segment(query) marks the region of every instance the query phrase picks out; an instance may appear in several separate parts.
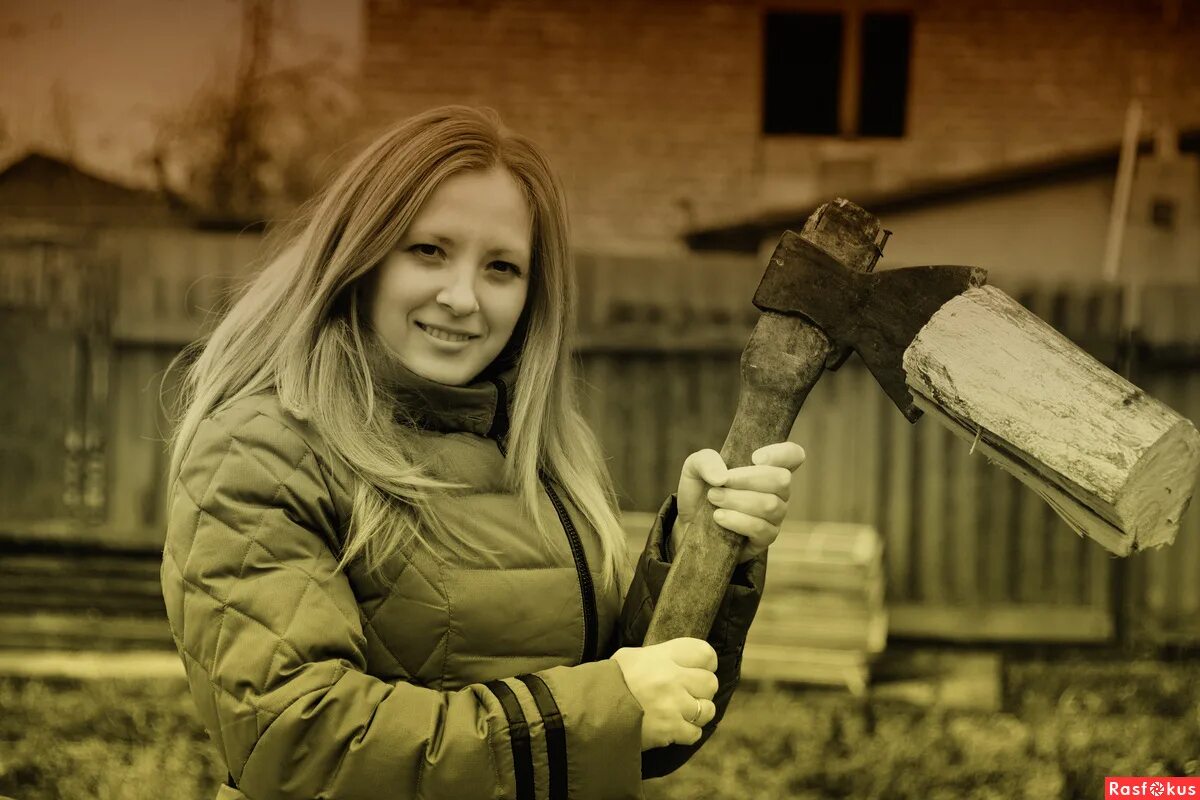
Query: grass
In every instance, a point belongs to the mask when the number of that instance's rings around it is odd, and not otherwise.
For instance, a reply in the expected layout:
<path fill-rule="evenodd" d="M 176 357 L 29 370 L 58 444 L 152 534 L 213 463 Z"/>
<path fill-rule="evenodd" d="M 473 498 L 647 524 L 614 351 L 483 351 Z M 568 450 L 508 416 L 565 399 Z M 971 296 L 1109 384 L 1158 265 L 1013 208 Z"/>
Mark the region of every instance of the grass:
<path fill-rule="evenodd" d="M 1097 661 L 1078 657 L 1065 660 L 1010 662 L 1005 677 L 1007 688 L 1003 712 L 959 712 L 896 703 L 854 699 L 840 693 L 759 691 L 741 695 L 722 726 L 718 746 L 702 750 L 683 771 L 650 785 L 647 796 L 653 800 L 748 797 L 771 798 L 979 799 L 1093 800 L 1103 796 L 1102 781 L 1105 775 L 1200 775 L 1200 663 L 1170 664 L 1153 661 Z"/>
<path fill-rule="evenodd" d="M 194 711 L 184 680 L 63 680 L 0 678 L 0 794 L 20 800 L 164 800 L 175 798 L 211 798 L 224 771 Z"/>
<path fill-rule="evenodd" d="M 646 784 L 650 800 L 741 798 L 875 798 L 879 800 L 991 798 L 1084 799 L 1102 798 L 1101 779 L 1110 774 L 1200 775 L 1200 662 L 1103 661 L 1094 656 L 1008 661 L 1004 713 L 953 711 L 871 699 L 857 700 L 841 692 L 743 687 L 717 735 L 689 764 L 674 775 Z M 49 680 L 0 677 L 0 794 L 22 800 L 157 800 L 211 798 L 224 771 L 196 718 L 184 683 L 178 680 Z"/>

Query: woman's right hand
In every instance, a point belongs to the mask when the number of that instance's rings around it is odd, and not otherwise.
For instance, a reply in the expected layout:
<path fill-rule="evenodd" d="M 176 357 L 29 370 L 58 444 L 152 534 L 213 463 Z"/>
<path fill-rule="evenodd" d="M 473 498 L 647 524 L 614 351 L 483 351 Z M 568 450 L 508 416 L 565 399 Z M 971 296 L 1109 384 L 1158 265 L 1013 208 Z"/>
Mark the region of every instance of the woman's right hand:
<path fill-rule="evenodd" d="M 712 699 L 718 687 L 716 675 L 717 657 L 714 649 L 705 641 L 692 638 L 678 638 L 650 646 L 621 648 L 612 657 L 621 668 L 626 684 L 643 710 L 641 750 L 646 750 L 675 743 L 689 745 L 699 740 L 702 727 L 714 718 L 716 709 Z"/>

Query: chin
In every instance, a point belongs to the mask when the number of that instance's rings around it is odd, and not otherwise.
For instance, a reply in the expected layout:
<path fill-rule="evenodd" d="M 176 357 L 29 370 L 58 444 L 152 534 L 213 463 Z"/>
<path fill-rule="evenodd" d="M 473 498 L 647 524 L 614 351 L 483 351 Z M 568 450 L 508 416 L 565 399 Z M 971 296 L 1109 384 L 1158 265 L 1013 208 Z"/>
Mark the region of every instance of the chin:
<path fill-rule="evenodd" d="M 453 367 L 448 367 L 444 365 L 433 365 L 421 363 L 405 365 L 410 371 L 428 380 L 447 385 L 458 386 L 467 384 L 479 373 L 480 369 Z"/>
<path fill-rule="evenodd" d="M 443 370 L 413 370 L 418 374 L 427 379 L 442 384 L 454 386 L 461 386 L 467 384 L 473 376 L 468 376 L 458 372 L 451 372 Z"/>

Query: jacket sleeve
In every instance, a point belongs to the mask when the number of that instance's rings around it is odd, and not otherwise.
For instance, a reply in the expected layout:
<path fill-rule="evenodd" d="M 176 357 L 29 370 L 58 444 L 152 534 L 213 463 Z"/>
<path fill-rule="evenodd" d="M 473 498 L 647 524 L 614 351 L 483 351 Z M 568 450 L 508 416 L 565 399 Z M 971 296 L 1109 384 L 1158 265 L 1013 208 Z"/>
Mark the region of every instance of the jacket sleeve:
<path fill-rule="evenodd" d="M 366 644 L 358 604 L 347 579 L 336 567 L 338 517 L 326 479 L 328 474 L 303 438 L 282 420 L 233 407 L 204 420 L 173 484 L 162 576 L 169 621 L 201 719 L 238 786 L 249 799 L 374 800 L 381 797 L 464 798 L 532 797 L 545 795 L 547 781 L 572 798 L 640 796 L 639 749 L 641 710 L 625 685 L 617 663 L 608 660 L 442 691 L 367 675 Z M 552 763 L 556 744 L 563 758 Z"/>
<path fill-rule="evenodd" d="M 707 639 L 717 653 L 719 687 L 714 699 L 716 713 L 712 721 L 702 729 L 702 736 L 693 746 L 675 745 L 648 750 L 642 753 L 642 774 L 644 778 L 658 777 L 671 773 L 686 762 L 711 736 L 722 718 L 740 679 L 741 658 L 747 634 L 759 604 L 765 584 L 767 556 L 766 552 L 751 560 L 737 566 L 722 600 Z M 612 652 L 623 646 L 639 646 L 643 641 L 670 566 L 670 535 L 678 512 L 676 495 L 672 494 L 660 508 L 636 567 L 611 647 Z"/>

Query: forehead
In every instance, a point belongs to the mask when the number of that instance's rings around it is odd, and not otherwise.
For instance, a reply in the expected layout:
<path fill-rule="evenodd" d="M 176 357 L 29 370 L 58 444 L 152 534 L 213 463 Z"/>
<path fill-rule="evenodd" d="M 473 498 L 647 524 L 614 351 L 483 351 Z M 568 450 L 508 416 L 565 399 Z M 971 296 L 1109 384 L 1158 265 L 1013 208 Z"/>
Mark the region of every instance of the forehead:
<path fill-rule="evenodd" d="M 432 193 L 416 214 L 409 228 L 408 235 L 440 236 L 459 242 L 487 241 L 491 245 L 528 254 L 532 230 L 532 213 L 522 187 L 506 168 L 495 167 L 487 170 L 474 170 L 455 174 L 443 181 Z"/>

